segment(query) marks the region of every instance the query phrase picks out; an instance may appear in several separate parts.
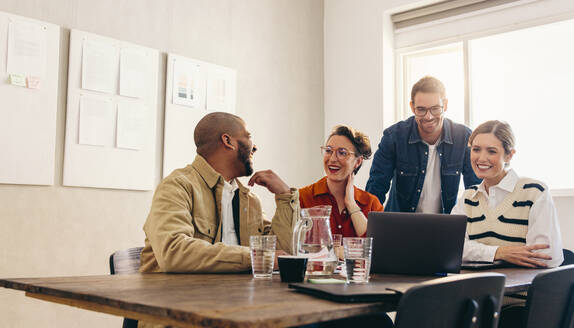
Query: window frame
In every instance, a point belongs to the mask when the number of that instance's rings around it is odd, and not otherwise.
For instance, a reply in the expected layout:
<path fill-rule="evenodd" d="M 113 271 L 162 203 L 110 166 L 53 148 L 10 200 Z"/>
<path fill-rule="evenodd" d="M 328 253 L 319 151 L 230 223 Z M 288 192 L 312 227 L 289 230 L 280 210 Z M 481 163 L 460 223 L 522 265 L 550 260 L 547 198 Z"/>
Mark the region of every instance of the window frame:
<path fill-rule="evenodd" d="M 424 56 L 448 52 L 457 47 L 453 44 L 462 43 L 463 66 L 464 70 L 463 74 L 464 78 L 464 124 L 470 127 L 474 125 L 472 111 L 472 89 L 470 77 L 470 41 L 476 39 L 495 35 L 554 23 L 562 21 L 574 19 L 574 12 L 559 16 L 547 17 L 535 20 L 526 21 L 508 26 L 488 29 L 478 32 L 466 35 L 461 35 L 455 38 L 449 38 L 422 43 L 394 49 L 395 75 L 395 99 L 397 99 L 395 108 L 395 121 L 404 120 L 412 115 L 409 105 L 410 99 L 410 90 L 411 86 L 407 86 L 406 77 L 408 73 L 407 62 L 408 58 Z M 574 196 L 574 186 L 571 188 L 549 188 L 553 197 L 570 197 Z"/>
<path fill-rule="evenodd" d="M 459 51 L 463 51 L 464 71 L 464 81 L 465 85 L 464 90 L 464 124 L 468 125 L 469 118 L 468 99 L 468 90 L 469 78 L 467 66 L 467 57 L 466 53 L 468 50 L 467 41 L 455 42 L 440 46 L 427 48 L 422 46 L 420 49 L 409 49 L 408 51 L 400 50 L 395 52 L 395 64 L 396 62 L 395 72 L 401 72 L 395 75 L 395 79 L 396 85 L 401 87 L 396 88 L 396 97 L 399 101 L 396 107 L 395 117 L 399 120 L 403 120 L 412 115 L 409 104 L 410 100 L 410 90 L 413 85 L 407 85 L 406 76 L 408 76 L 409 70 L 407 63 L 409 58 L 413 58 Z"/>

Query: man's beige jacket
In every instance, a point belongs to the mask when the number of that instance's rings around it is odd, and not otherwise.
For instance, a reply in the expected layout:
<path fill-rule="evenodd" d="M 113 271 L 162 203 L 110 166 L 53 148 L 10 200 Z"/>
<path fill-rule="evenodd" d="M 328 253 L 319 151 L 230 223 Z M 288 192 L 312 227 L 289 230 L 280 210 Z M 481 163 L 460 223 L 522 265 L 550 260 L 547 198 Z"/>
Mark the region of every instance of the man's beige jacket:
<path fill-rule="evenodd" d="M 141 255 L 140 272 L 201 272 L 205 273 L 246 271 L 250 269 L 249 235 L 277 234 L 277 248 L 291 253 L 292 235 L 293 227 L 299 216 L 298 190 L 292 188 L 289 194 L 276 195 L 276 212 L 271 222 L 263 216 L 260 199 L 238 181 L 239 189 L 240 224 L 240 246 L 222 244 L 221 202 L 224 178 L 210 166 L 204 158 L 197 154 L 193 163 L 184 168 L 175 170 L 159 184 L 155 192 L 150 212 L 143 229 L 146 235 L 145 246 Z"/>

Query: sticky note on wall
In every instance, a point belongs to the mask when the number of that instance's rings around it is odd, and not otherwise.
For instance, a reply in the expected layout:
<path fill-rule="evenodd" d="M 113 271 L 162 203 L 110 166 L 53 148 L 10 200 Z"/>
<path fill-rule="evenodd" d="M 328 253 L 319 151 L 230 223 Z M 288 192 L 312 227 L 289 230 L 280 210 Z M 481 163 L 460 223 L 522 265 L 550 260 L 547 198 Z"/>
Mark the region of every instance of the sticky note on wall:
<path fill-rule="evenodd" d="M 17 86 L 26 87 L 26 78 L 24 75 L 18 74 L 10 74 L 10 83 L 13 85 Z"/>
<path fill-rule="evenodd" d="M 26 79 L 26 84 L 27 88 L 34 89 L 39 89 L 40 85 L 40 81 L 41 81 L 39 77 L 32 76 L 28 76 Z"/>

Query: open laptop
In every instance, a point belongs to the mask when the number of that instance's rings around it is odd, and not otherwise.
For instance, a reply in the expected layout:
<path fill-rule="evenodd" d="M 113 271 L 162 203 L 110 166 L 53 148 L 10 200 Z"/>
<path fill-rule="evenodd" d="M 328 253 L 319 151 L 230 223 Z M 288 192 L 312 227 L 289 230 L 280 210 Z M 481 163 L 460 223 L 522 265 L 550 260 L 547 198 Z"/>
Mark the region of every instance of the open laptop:
<path fill-rule="evenodd" d="M 425 275 L 456 273 L 460 271 L 467 219 L 465 215 L 380 212 L 370 212 L 368 217 L 367 236 L 373 238 L 371 272 L 378 273 L 410 274 Z"/>

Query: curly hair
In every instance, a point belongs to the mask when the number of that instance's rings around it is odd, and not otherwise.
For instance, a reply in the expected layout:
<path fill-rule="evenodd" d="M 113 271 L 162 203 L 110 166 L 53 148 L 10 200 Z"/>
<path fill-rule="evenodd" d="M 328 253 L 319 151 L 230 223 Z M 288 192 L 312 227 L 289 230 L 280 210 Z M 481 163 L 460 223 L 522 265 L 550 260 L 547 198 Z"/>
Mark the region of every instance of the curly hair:
<path fill-rule="evenodd" d="M 369 159 L 372 153 L 369 137 L 365 134 L 349 126 L 345 125 L 336 125 L 327 139 L 328 140 L 334 135 L 346 137 L 353 145 L 355 149 L 355 154 L 357 157 L 361 157 L 365 160 Z M 362 165 L 362 163 L 353 171 L 356 175 Z"/>

